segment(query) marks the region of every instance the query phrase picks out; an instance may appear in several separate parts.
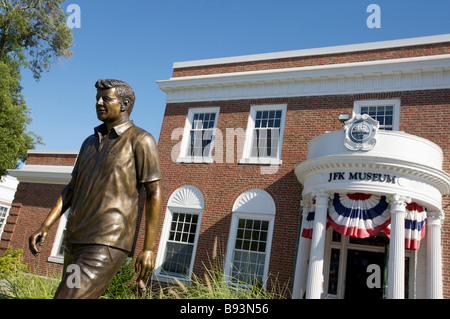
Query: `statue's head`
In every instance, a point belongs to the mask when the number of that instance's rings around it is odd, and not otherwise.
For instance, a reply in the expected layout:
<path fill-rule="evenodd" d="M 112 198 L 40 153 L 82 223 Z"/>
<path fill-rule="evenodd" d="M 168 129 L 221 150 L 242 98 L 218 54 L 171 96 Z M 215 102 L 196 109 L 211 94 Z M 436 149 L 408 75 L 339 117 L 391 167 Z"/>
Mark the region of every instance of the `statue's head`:
<path fill-rule="evenodd" d="M 103 90 L 114 89 L 115 96 L 119 99 L 122 109 L 127 111 L 129 116 L 132 112 L 134 105 L 135 99 L 135 95 L 133 89 L 125 82 L 119 80 L 111 79 L 99 79 L 95 84 L 96 90 Z"/>

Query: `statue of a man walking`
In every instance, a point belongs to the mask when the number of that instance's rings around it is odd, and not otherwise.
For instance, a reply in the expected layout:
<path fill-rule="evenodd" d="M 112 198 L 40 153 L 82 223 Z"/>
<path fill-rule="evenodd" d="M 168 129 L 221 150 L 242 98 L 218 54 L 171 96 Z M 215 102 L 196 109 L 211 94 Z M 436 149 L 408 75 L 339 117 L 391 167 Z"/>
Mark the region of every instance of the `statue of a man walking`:
<path fill-rule="evenodd" d="M 133 124 L 129 117 L 134 105 L 135 97 L 132 88 L 125 82 L 107 79 L 97 81 L 96 111 L 98 119 L 104 123 L 96 128 L 94 134 L 88 137 L 82 145 L 73 170 L 71 180 L 61 193 L 55 205 L 39 229 L 29 238 L 29 247 L 34 256 L 40 252 L 36 244 L 43 245 L 50 228 L 69 207 L 70 213 L 66 228 L 63 277 L 54 298 L 96 298 L 100 297 L 131 251 L 136 230 L 136 223 L 138 215 L 138 195 L 142 185 L 146 191 L 145 214 L 145 234 L 143 251 L 136 258 L 136 269 L 139 273 L 138 284 L 142 288 L 146 279 L 154 270 L 156 239 L 161 207 L 160 172 L 159 158 L 156 143 L 151 134 Z M 80 271 L 80 285 L 66 284 L 72 273 L 66 271 L 69 265 L 76 265 Z"/>

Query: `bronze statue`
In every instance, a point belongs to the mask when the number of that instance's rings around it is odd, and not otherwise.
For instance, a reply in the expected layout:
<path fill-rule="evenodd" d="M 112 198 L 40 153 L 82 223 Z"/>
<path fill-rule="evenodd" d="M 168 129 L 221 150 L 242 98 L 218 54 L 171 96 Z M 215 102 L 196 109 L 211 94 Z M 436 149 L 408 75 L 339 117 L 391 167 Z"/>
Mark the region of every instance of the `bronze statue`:
<path fill-rule="evenodd" d="M 97 80 L 95 87 L 97 88 L 96 105 L 97 118 L 104 123 L 95 128 L 95 133 L 87 138 L 82 145 L 73 170 L 71 180 L 61 193 L 55 205 L 39 229 L 29 237 L 29 247 L 34 256 L 40 252 L 36 244 L 43 245 L 50 228 L 70 206 L 70 212 L 66 227 L 63 277 L 54 298 L 96 298 L 100 297 L 131 251 L 136 230 L 136 223 L 138 215 L 138 196 L 140 188 L 144 186 L 146 192 L 145 213 L 145 234 L 143 250 L 136 259 L 136 270 L 139 274 L 137 281 L 138 285 L 142 290 L 145 281 L 154 269 L 155 259 L 156 238 L 161 208 L 160 171 L 158 153 L 156 143 L 151 134 L 134 125 L 129 117 L 134 105 L 135 96 L 131 87 L 125 81 L 109 80 Z M 78 265 L 80 272 L 80 284 L 78 288 L 66 283 L 70 274 L 67 270 L 70 265 Z"/>

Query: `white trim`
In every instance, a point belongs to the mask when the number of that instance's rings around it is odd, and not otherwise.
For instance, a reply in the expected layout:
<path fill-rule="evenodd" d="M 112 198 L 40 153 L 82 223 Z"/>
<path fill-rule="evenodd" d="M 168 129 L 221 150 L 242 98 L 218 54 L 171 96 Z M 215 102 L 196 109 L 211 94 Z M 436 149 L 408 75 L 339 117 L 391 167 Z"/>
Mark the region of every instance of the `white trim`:
<path fill-rule="evenodd" d="M 27 154 L 38 154 L 55 155 L 78 155 L 79 151 L 69 150 L 29 150 L 28 149 Z"/>
<path fill-rule="evenodd" d="M 361 107 L 380 106 L 393 106 L 393 130 L 397 132 L 400 128 L 400 121 L 401 103 L 400 99 L 377 100 L 373 99 L 375 100 L 364 100 L 354 101 L 353 114 L 354 117 L 357 114 L 361 114 Z"/>
<path fill-rule="evenodd" d="M 213 163 L 212 155 L 217 128 L 218 119 L 220 111 L 220 107 L 207 107 L 203 108 L 190 108 L 185 122 L 185 126 L 183 131 L 183 135 L 180 147 L 180 156 L 176 159 L 176 163 Z M 211 145 L 209 150 L 209 154 L 204 154 L 207 156 L 197 157 L 188 155 L 190 139 L 190 132 L 192 128 L 194 114 L 198 114 L 201 113 L 216 113 L 215 121 L 213 129 Z"/>
<path fill-rule="evenodd" d="M 0 223 L 0 241 L 5 227 L 6 226 L 10 211 L 10 208 L 12 207 L 2 204 L 0 204 L 0 208 L 2 207 L 6 209 L 4 220 L 4 223 Z"/>
<path fill-rule="evenodd" d="M 308 56 L 345 53 L 359 51 L 375 50 L 409 46 L 422 45 L 445 42 L 450 42 L 450 34 L 444 34 L 442 35 L 438 35 L 403 39 L 383 41 L 367 43 L 335 46 L 318 48 L 306 49 L 269 53 L 249 55 L 230 57 L 179 62 L 174 62 L 173 67 L 174 69 L 179 68 L 194 67 L 211 65 L 237 63 L 277 59 L 290 58 Z"/>
<path fill-rule="evenodd" d="M 68 217 L 70 213 L 70 209 L 69 209 L 61 216 L 58 227 L 52 247 L 51 253 L 48 259 L 49 262 L 53 262 L 63 264 L 64 260 L 64 256 L 58 255 L 58 252 L 62 243 L 63 238 L 62 237 L 67 223 Z"/>
<path fill-rule="evenodd" d="M 67 184 L 71 178 L 71 174 L 73 170 L 73 166 L 64 166 L 42 165 L 23 165 L 21 169 L 16 169 L 8 170 L 9 174 L 17 178 L 19 182 L 32 183 L 55 184 Z"/>
<path fill-rule="evenodd" d="M 168 103 L 266 98 L 320 95 L 329 95 L 386 92 L 450 88 L 450 54 L 442 55 L 397 59 L 360 62 L 292 68 L 255 71 L 173 78 L 169 80 L 157 81 L 158 86 L 167 94 L 166 99 Z"/>
<path fill-rule="evenodd" d="M 4 175 L 6 176 L 0 177 L 0 202 L 2 202 L 10 204 L 13 202 L 19 181 L 14 177 L 8 175 Z"/>
<path fill-rule="evenodd" d="M 190 282 L 194 265 L 199 235 L 200 231 L 204 205 L 204 199 L 200 190 L 194 186 L 189 185 L 185 185 L 174 191 L 170 197 L 168 202 L 166 211 L 157 254 L 155 270 L 152 276 L 152 279 L 166 282 L 174 282 L 173 277 L 163 273 L 161 268 L 164 262 L 168 238 L 173 217 L 173 213 L 182 213 L 198 215 L 197 225 L 188 275 L 185 277 L 175 277 L 178 279 L 189 284 Z"/>
<path fill-rule="evenodd" d="M 271 104 L 267 105 L 251 105 L 246 134 L 242 157 L 238 162 L 240 164 L 260 164 L 281 165 L 282 163 L 281 157 L 282 151 L 284 133 L 286 116 L 287 110 L 287 104 Z M 273 110 L 280 111 L 281 109 L 282 113 L 280 127 L 280 134 L 279 139 L 278 152 L 276 157 L 252 157 L 251 154 L 255 124 L 255 120 L 257 111 L 271 111 Z"/>

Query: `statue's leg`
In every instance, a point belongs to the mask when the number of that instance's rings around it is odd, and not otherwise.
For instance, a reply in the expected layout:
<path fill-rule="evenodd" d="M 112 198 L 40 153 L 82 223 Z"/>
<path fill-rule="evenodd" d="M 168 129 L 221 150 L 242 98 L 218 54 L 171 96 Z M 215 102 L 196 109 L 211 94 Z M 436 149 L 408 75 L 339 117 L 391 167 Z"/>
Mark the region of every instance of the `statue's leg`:
<path fill-rule="evenodd" d="M 127 257 L 128 252 L 102 245 L 71 245 L 71 246 L 65 253 L 66 254 L 62 280 L 54 297 L 56 299 L 95 299 L 100 297 Z"/>

